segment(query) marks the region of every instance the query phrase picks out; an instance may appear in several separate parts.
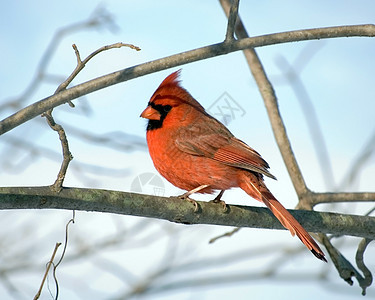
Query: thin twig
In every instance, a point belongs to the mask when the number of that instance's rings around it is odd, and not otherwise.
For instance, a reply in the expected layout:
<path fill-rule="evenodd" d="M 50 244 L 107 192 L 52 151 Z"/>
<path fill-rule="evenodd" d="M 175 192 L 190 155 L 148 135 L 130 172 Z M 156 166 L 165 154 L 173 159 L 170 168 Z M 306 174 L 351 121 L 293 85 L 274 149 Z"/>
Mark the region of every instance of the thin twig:
<path fill-rule="evenodd" d="M 101 52 L 116 48 L 127 47 L 138 51 L 142 50 L 137 46 L 120 42 L 112 44 L 104 46 L 96 50 L 90 54 L 83 60 L 81 60 L 80 54 L 78 49 L 76 45 L 74 43 L 72 46 L 75 52 L 77 59 L 77 65 L 75 69 L 72 73 L 57 89 L 55 93 L 57 93 L 67 88 L 67 87 L 78 74 L 85 66 L 90 60 Z"/>
<path fill-rule="evenodd" d="M 50 260 L 47 264 L 47 267 L 45 273 L 43 277 L 42 282 L 39 289 L 37 293 L 34 297 L 34 300 L 40 299 L 38 298 L 40 297 L 44 284 L 44 283 L 46 279 L 50 268 L 53 263 L 54 258 L 56 254 L 58 247 L 62 244 L 60 243 L 56 243 L 55 247 Z"/>
<path fill-rule="evenodd" d="M 65 131 L 61 125 L 57 124 L 54 120 L 52 116 L 52 109 L 42 115 L 46 118 L 48 123 L 51 128 L 52 129 L 58 133 L 62 148 L 63 158 L 63 160 L 60 169 L 58 173 L 57 178 L 51 188 L 53 190 L 56 192 L 60 192 L 62 188 L 63 181 L 64 181 L 68 166 L 73 157 L 69 149 L 69 146 Z"/>
<path fill-rule="evenodd" d="M 215 237 L 209 240 L 209 242 L 210 244 L 215 242 L 220 239 L 224 237 L 230 237 L 234 234 L 238 232 L 241 228 L 242 227 L 238 227 L 234 228 L 234 229 L 230 231 Z"/>

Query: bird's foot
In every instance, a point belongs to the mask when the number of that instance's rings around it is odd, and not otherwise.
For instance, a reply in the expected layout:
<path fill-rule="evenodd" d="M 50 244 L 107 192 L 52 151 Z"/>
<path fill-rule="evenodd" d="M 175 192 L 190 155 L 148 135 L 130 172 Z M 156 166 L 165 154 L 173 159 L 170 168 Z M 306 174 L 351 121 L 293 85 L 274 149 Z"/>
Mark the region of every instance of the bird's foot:
<path fill-rule="evenodd" d="M 198 212 L 199 208 L 199 206 L 197 202 L 193 199 L 189 198 L 191 197 L 185 196 L 186 193 L 180 196 L 177 197 L 183 200 L 186 200 L 190 202 L 194 205 L 194 213 Z"/>
<path fill-rule="evenodd" d="M 209 186 L 210 185 L 202 185 L 198 187 L 185 193 L 182 195 L 178 196 L 178 198 L 189 201 L 189 202 L 193 203 L 194 207 L 194 213 L 198 212 L 199 208 L 199 206 L 197 202 L 189 197 L 191 195 Z"/>
<path fill-rule="evenodd" d="M 210 201 L 211 202 L 221 204 L 223 208 L 223 212 L 227 212 L 228 209 L 226 204 L 225 201 L 221 200 L 217 200 L 216 198 Z"/>
<path fill-rule="evenodd" d="M 221 198 L 224 192 L 224 190 L 221 190 L 219 194 L 215 197 L 216 198 L 212 200 L 209 202 L 217 203 L 221 204 L 223 208 L 223 211 L 224 213 L 227 212 L 228 209 L 226 204 L 225 201 L 221 200 Z"/>

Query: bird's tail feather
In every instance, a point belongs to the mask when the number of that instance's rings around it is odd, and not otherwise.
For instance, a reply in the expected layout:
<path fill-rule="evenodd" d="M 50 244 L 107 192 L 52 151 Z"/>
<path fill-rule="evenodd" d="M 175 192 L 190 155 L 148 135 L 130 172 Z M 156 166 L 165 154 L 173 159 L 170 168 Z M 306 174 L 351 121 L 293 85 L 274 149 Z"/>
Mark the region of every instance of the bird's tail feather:
<path fill-rule="evenodd" d="M 302 226 L 288 211 L 272 194 L 265 185 L 262 179 L 258 179 L 255 174 L 249 174 L 252 176 L 246 176 L 246 180 L 240 180 L 240 187 L 248 194 L 252 197 L 259 201 L 263 202 L 271 211 L 284 227 L 290 231 L 293 236 L 297 235 L 302 242 L 317 258 L 326 262 L 325 255 L 323 252 L 314 240 L 306 230 Z"/>

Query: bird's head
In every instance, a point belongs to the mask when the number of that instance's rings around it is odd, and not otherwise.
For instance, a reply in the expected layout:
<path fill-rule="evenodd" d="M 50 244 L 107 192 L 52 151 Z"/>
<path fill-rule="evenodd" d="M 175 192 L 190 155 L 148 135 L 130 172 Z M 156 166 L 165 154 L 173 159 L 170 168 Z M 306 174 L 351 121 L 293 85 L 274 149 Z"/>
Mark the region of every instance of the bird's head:
<path fill-rule="evenodd" d="M 147 107 L 140 116 L 149 120 L 147 130 L 151 130 L 159 128 L 163 126 L 165 120 L 167 119 L 166 123 L 172 114 L 173 116 L 173 121 L 176 122 L 183 118 L 186 113 L 192 111 L 197 111 L 205 114 L 204 108 L 191 96 L 189 92 L 180 85 L 179 75 L 181 70 L 178 70 L 164 79 L 152 96 Z"/>

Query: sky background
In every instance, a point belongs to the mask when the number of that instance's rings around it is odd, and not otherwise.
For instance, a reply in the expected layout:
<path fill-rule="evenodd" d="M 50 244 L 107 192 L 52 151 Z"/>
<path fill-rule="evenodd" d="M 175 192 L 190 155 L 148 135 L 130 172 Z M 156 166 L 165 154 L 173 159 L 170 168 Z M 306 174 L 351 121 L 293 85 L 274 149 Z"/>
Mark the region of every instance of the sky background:
<path fill-rule="evenodd" d="M 101 46 L 121 41 L 139 46 L 143 50 L 138 52 L 127 48 L 113 49 L 96 56 L 76 78 L 73 85 L 134 65 L 222 41 L 225 37 L 227 20 L 218 1 L 66 1 L 53 3 L 46 1 L 8 1 L 3 3 L 0 15 L 0 52 L 2 57 L 0 77 L 0 105 L 23 94 L 36 75 L 36 71 L 55 33 L 61 28 L 86 21 L 93 13 L 104 10 L 114 18 L 108 27 L 75 29 L 53 43 L 55 50 L 46 69 L 46 76 L 27 97 L 21 107 L 49 96 L 75 67 L 76 59 L 71 45 L 76 44 L 83 58 Z M 156 88 L 167 75 L 181 67 L 182 85 L 205 107 L 214 113 L 225 92 L 241 110 L 242 114 L 235 114 L 228 124 L 229 129 L 238 137 L 260 152 L 270 165 L 278 181 L 266 180 L 268 187 L 287 208 L 293 208 L 298 202 L 273 136 L 264 105 L 242 53 L 237 52 L 145 76 L 96 92 L 74 102 L 77 108 L 62 106 L 54 110 L 55 120 L 65 126 L 74 158 L 65 181 L 66 186 L 90 187 L 129 191 L 142 174 L 152 173 L 159 178 L 145 147 L 145 120 L 138 118 Z M 279 106 L 297 159 L 309 188 L 315 191 L 374 191 L 375 157 L 370 155 L 355 181 L 348 186 L 346 179 L 353 163 L 375 133 L 375 39 L 365 37 L 357 37 L 284 44 L 261 48 L 257 51 L 278 96 Z M 90 256 L 76 264 L 62 263 L 60 280 L 61 299 L 107 299 L 121 289 L 123 280 L 94 268 L 95 259 L 120 261 L 138 278 L 157 268 L 154 260 L 162 262 L 171 239 L 178 239 L 177 257 L 180 263 L 224 255 L 232 257 L 248 252 L 248 258 L 197 273 L 192 270 L 170 275 L 163 282 L 172 281 L 181 277 L 193 279 L 213 275 L 225 275 L 240 272 L 256 273 L 278 262 L 277 258 L 269 259 L 258 256 L 265 249 L 299 249 L 299 241 L 285 231 L 243 230 L 233 237 L 208 245 L 209 239 L 230 229 L 211 226 L 197 226 L 189 227 L 157 221 L 142 234 L 151 236 L 168 232 L 169 238 L 156 239 L 145 247 L 105 250 L 98 256 Z M 296 259 L 289 259 L 280 271 L 286 280 L 253 278 L 249 281 L 180 290 L 140 297 L 146 299 L 223 299 L 231 297 L 238 299 L 268 299 L 277 293 L 279 299 L 312 299 L 352 299 L 361 297 L 357 281 L 352 288 L 340 279 L 331 264 L 323 266 L 306 251 L 301 251 Z M 331 26 L 375 23 L 375 2 L 360 0 L 353 2 L 331 1 L 241 1 L 239 12 L 248 32 L 252 36 L 291 30 Z M 53 183 L 59 167 L 60 147 L 56 134 L 48 129 L 43 119 L 39 117 L 2 136 L 0 143 L 1 162 L 0 173 L 1 185 L 47 185 Z M 72 213 L 64 211 L 2 211 L 4 226 L 11 221 L 17 234 L 1 233 L 9 243 L 0 253 L 0 261 L 24 258 L 23 253 L 11 255 L 18 248 L 29 249 L 27 259 L 33 258 L 41 267 L 33 271 L 13 273 L 12 279 L 20 284 L 25 300 L 34 295 L 41 281 L 44 264 L 49 258 L 54 243 L 63 239 L 63 228 Z M 146 220 L 140 218 L 78 212 L 76 224 L 72 228 L 72 253 L 83 235 L 89 240 L 97 240 L 116 233 L 117 224 L 124 223 L 127 229 Z M 311 100 L 328 150 L 333 178 L 332 182 L 327 176 L 331 167 L 319 164 L 299 100 Z M 74 130 L 73 126 L 98 135 L 113 137 L 133 146 L 132 151 L 124 151 L 91 142 Z M 333 206 L 318 206 L 316 209 L 363 214 L 372 206 L 359 203 Z M 225 194 L 224 200 L 231 204 L 259 205 L 241 191 L 233 190 Z M 340 248 L 352 262 L 358 240 L 349 238 Z M 167 196 L 182 193 L 162 178 L 162 193 Z M 292 66 L 297 75 L 292 87 L 286 75 L 286 65 Z M 309 280 L 317 274 L 329 274 L 327 282 Z M 2 119 L 19 109 L 13 107 L 0 110 Z M 12 299 L 7 289 L 0 284 L 0 298 Z M 374 246 L 370 244 L 367 254 L 369 262 L 374 259 Z M 26 148 L 12 146 L 16 139 L 28 143 Z M 153 186 L 144 186 L 142 192 L 154 194 Z M 40 156 L 30 151 L 30 145 L 41 150 Z M 375 298 L 374 288 L 368 288 L 368 298 Z M 85 275 L 85 284 L 74 284 Z M 50 299 L 47 291 L 41 299 Z M 298 274 L 290 280 L 289 274 Z"/>

